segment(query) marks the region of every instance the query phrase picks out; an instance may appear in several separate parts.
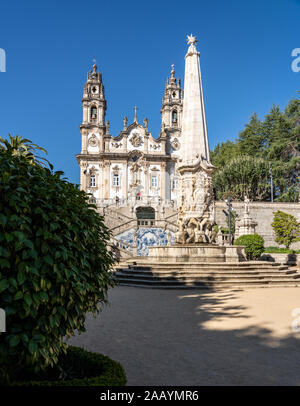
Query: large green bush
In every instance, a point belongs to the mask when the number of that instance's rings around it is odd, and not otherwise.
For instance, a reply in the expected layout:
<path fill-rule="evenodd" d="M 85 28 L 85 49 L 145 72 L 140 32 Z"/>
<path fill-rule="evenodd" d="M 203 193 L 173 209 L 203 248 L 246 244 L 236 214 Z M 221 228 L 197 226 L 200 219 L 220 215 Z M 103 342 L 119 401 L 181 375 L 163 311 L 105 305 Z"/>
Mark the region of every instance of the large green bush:
<path fill-rule="evenodd" d="M 104 224 L 103 219 L 88 202 L 88 195 L 62 177 L 62 172 L 55 172 L 39 165 L 25 156 L 12 154 L 8 149 L 0 149 L 0 307 L 5 309 L 7 332 L 0 334 L 0 373 L 9 375 L 26 366 L 38 371 L 57 364 L 58 356 L 68 348 L 63 341 L 63 337 L 70 337 L 76 329 L 79 333 L 85 331 L 84 323 L 86 312 L 98 313 L 101 304 L 106 302 L 108 288 L 114 285 L 110 269 L 113 263 L 113 259 L 107 248 L 110 235 Z"/>
<path fill-rule="evenodd" d="M 122 386 L 126 385 L 126 374 L 121 364 L 102 354 L 87 351 L 79 347 L 69 346 L 65 354 L 61 354 L 57 365 L 42 372 L 36 373 L 32 371 L 23 371 L 23 376 L 18 376 L 9 383 L 13 386 Z"/>
<path fill-rule="evenodd" d="M 246 256 L 248 260 L 257 259 L 260 257 L 264 250 L 264 241 L 263 237 L 257 234 L 253 234 L 249 235 L 243 235 L 239 237 L 235 240 L 234 245 L 241 245 L 245 246 L 245 250 Z"/>

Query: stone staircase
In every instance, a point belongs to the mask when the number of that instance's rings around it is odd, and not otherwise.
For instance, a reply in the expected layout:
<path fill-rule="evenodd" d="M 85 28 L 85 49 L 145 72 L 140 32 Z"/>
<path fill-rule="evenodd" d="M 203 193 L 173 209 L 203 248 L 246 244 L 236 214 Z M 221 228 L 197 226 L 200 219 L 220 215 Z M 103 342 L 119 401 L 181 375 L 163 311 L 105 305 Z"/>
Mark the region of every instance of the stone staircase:
<path fill-rule="evenodd" d="M 131 230 L 139 228 L 136 216 L 135 211 L 130 209 L 130 207 L 119 207 L 112 203 L 103 207 L 98 207 L 99 213 L 104 216 L 104 222 L 111 232 L 111 249 L 114 251 L 116 258 L 124 260 L 125 259 L 131 258 L 136 255 L 136 247 L 118 239 L 119 235 Z M 175 233 L 177 229 L 176 221 L 177 217 L 177 213 L 175 209 L 171 208 L 166 208 L 166 217 L 159 216 L 159 218 L 155 220 L 155 224 L 152 228 L 158 228 L 167 229 Z"/>
<path fill-rule="evenodd" d="M 130 229 L 131 228 L 135 225 L 136 225 L 136 219 L 135 219 L 124 214 L 117 210 L 117 209 L 109 207 L 110 208 L 106 208 L 103 214 L 104 215 L 105 223 L 112 233 L 114 237 L 115 236 Z"/>
<path fill-rule="evenodd" d="M 110 230 L 114 237 L 127 231 L 137 226 L 137 221 L 135 213 L 130 213 L 130 216 L 125 214 L 121 212 L 122 208 L 119 209 L 115 206 L 105 207 L 105 210 L 101 210 L 100 214 L 104 215 L 104 220 L 106 225 Z M 169 210 L 172 214 L 160 219 L 156 219 L 156 227 L 165 227 L 169 230 L 173 232 L 177 232 L 177 226 L 176 222 L 177 218 L 177 213 L 173 210 Z"/>
<path fill-rule="evenodd" d="M 292 287 L 300 286 L 300 273 L 298 269 L 275 263 L 270 263 L 263 261 L 251 261 L 235 263 L 179 263 L 177 262 L 160 264 L 137 258 L 132 258 L 119 264 L 114 271 L 114 277 L 118 284 L 125 286 L 171 289 L 196 289 L 225 288 Z"/>

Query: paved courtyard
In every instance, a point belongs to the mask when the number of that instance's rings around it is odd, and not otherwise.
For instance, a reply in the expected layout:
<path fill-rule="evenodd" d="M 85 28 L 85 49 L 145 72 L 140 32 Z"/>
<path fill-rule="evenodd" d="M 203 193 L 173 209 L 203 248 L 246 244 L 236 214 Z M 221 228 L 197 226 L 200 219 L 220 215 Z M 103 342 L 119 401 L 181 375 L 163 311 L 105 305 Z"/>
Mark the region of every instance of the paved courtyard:
<path fill-rule="evenodd" d="M 86 323 L 87 332 L 71 338 L 68 343 L 93 351 L 103 353 L 120 362 L 125 368 L 129 385 L 300 385 L 300 332 L 293 331 L 291 327 L 292 321 L 297 326 L 297 315 L 300 321 L 300 288 L 263 288 L 259 289 L 210 291 L 190 290 L 158 290 L 119 286 L 109 291 L 109 303 L 96 318 L 88 315 Z M 292 317 L 292 310 L 298 308 L 299 312 Z"/>

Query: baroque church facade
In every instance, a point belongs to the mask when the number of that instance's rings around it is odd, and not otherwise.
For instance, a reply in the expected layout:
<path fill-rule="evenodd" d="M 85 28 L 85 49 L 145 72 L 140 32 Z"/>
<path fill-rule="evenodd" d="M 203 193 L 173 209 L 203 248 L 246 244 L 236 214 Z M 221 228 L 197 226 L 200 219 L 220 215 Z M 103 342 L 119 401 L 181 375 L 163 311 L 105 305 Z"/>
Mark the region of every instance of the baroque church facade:
<path fill-rule="evenodd" d="M 123 127 L 118 135 L 111 135 L 106 115 L 107 103 L 101 74 L 95 64 L 88 74 L 84 85 L 82 101 L 83 117 L 80 127 L 81 137 L 81 151 L 76 156 L 80 169 L 80 188 L 91 195 L 100 213 L 104 215 L 105 222 L 112 232 L 112 240 L 125 255 L 147 255 L 149 246 L 175 243 L 175 235 L 180 229 L 180 224 L 187 220 L 181 213 L 183 209 L 189 216 L 189 212 L 198 208 L 192 203 L 186 207 L 192 197 L 198 196 L 197 202 L 203 202 L 203 193 L 199 196 L 192 190 L 196 183 L 189 174 L 190 168 L 183 168 L 188 171 L 187 175 L 182 175 L 182 162 L 190 159 L 197 149 L 201 152 L 195 159 L 201 159 L 204 172 L 209 170 L 209 155 L 203 94 L 200 86 L 199 95 L 201 99 L 199 111 L 196 116 L 203 119 L 199 121 L 189 117 L 191 110 L 187 105 L 187 99 L 183 104 L 184 94 L 180 79 L 176 79 L 173 65 L 170 75 L 167 79 L 161 107 L 161 131 L 156 139 L 149 131 L 147 117 L 140 124 L 135 107 L 133 123 L 128 123 L 127 117 L 123 117 Z M 274 246 L 274 235 L 271 225 L 274 208 L 284 211 L 299 217 L 299 204 L 285 203 L 251 202 L 250 207 L 253 220 L 257 224 L 256 232 L 264 237 L 266 246 Z M 221 227 L 227 227 L 225 213 L 227 208 L 225 203 L 221 201 L 217 202 L 212 199 L 207 219 Z M 184 142 L 185 136 L 190 131 L 194 132 L 195 124 L 203 135 L 193 141 L 194 149 L 190 149 L 190 142 Z M 242 202 L 234 202 L 233 207 L 241 221 L 245 216 Z M 193 102 L 195 92 L 187 87 L 185 82 L 185 92 Z M 197 51 L 189 48 L 187 55 L 192 54 L 200 56 Z M 201 75 L 199 66 L 192 75 Z M 209 196 L 210 184 L 204 195 Z M 188 39 L 195 43 L 193 36 Z M 199 228 L 202 232 L 204 222 Z M 184 189 L 186 197 L 182 198 Z M 202 187 L 206 188 L 205 181 Z"/>
<path fill-rule="evenodd" d="M 101 74 L 95 63 L 92 70 L 87 73 L 87 79 L 84 85 L 82 102 L 83 118 L 80 128 L 81 136 L 81 152 L 76 157 L 80 167 L 80 182 L 81 188 L 94 197 L 98 207 L 105 207 L 116 204 L 120 206 L 132 206 L 139 202 L 153 206 L 159 205 L 163 202 L 168 206 L 176 208 L 176 190 L 178 185 L 177 160 L 181 145 L 181 125 L 183 106 L 183 92 L 180 79 L 175 78 L 174 65 L 169 76 L 166 81 L 161 110 L 161 129 L 157 138 L 153 137 L 148 128 L 148 121 L 146 117 L 141 124 L 137 116 L 137 107 L 134 108 L 134 119 L 132 123 L 128 123 L 127 117 L 123 117 L 123 127 L 117 136 L 111 135 L 106 115 L 107 103 Z"/>

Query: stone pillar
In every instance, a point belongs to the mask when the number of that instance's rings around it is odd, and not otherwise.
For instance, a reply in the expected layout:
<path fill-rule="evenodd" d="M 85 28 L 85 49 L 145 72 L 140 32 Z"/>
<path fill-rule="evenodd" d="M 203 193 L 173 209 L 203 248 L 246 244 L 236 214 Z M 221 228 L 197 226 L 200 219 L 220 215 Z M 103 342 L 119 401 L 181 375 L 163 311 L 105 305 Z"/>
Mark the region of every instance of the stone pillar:
<path fill-rule="evenodd" d="M 82 153 L 85 154 L 87 153 L 88 139 L 88 134 L 86 130 L 82 130 Z"/>
<path fill-rule="evenodd" d="M 82 162 L 81 165 L 80 178 L 81 176 L 80 182 L 81 186 L 81 190 L 87 191 L 86 190 L 87 186 L 87 162 Z M 85 171 L 86 173 L 84 173 Z"/>
<path fill-rule="evenodd" d="M 89 104 L 85 103 L 83 105 L 83 122 L 84 124 L 88 122 L 88 114 L 89 112 L 88 105 Z"/>
<path fill-rule="evenodd" d="M 104 198 L 106 199 L 110 198 L 110 163 L 107 161 L 105 161 L 104 166 Z"/>
<path fill-rule="evenodd" d="M 99 198 L 103 199 L 104 197 L 104 166 L 102 162 L 99 165 Z"/>
<path fill-rule="evenodd" d="M 166 166 L 166 162 L 162 162 L 160 166 L 161 168 L 161 173 L 160 171 L 161 176 L 161 180 L 160 187 L 161 187 L 160 191 L 160 195 L 163 200 L 165 200 L 166 196 L 166 183 L 165 185 L 166 177 L 166 172 L 165 174 Z"/>
<path fill-rule="evenodd" d="M 145 183 L 145 196 L 149 197 L 149 166 L 147 163 L 144 169 Z"/>
<path fill-rule="evenodd" d="M 124 188 L 123 186 L 124 196 L 123 196 L 126 200 L 128 197 L 128 164 L 126 161 L 124 164 Z"/>

